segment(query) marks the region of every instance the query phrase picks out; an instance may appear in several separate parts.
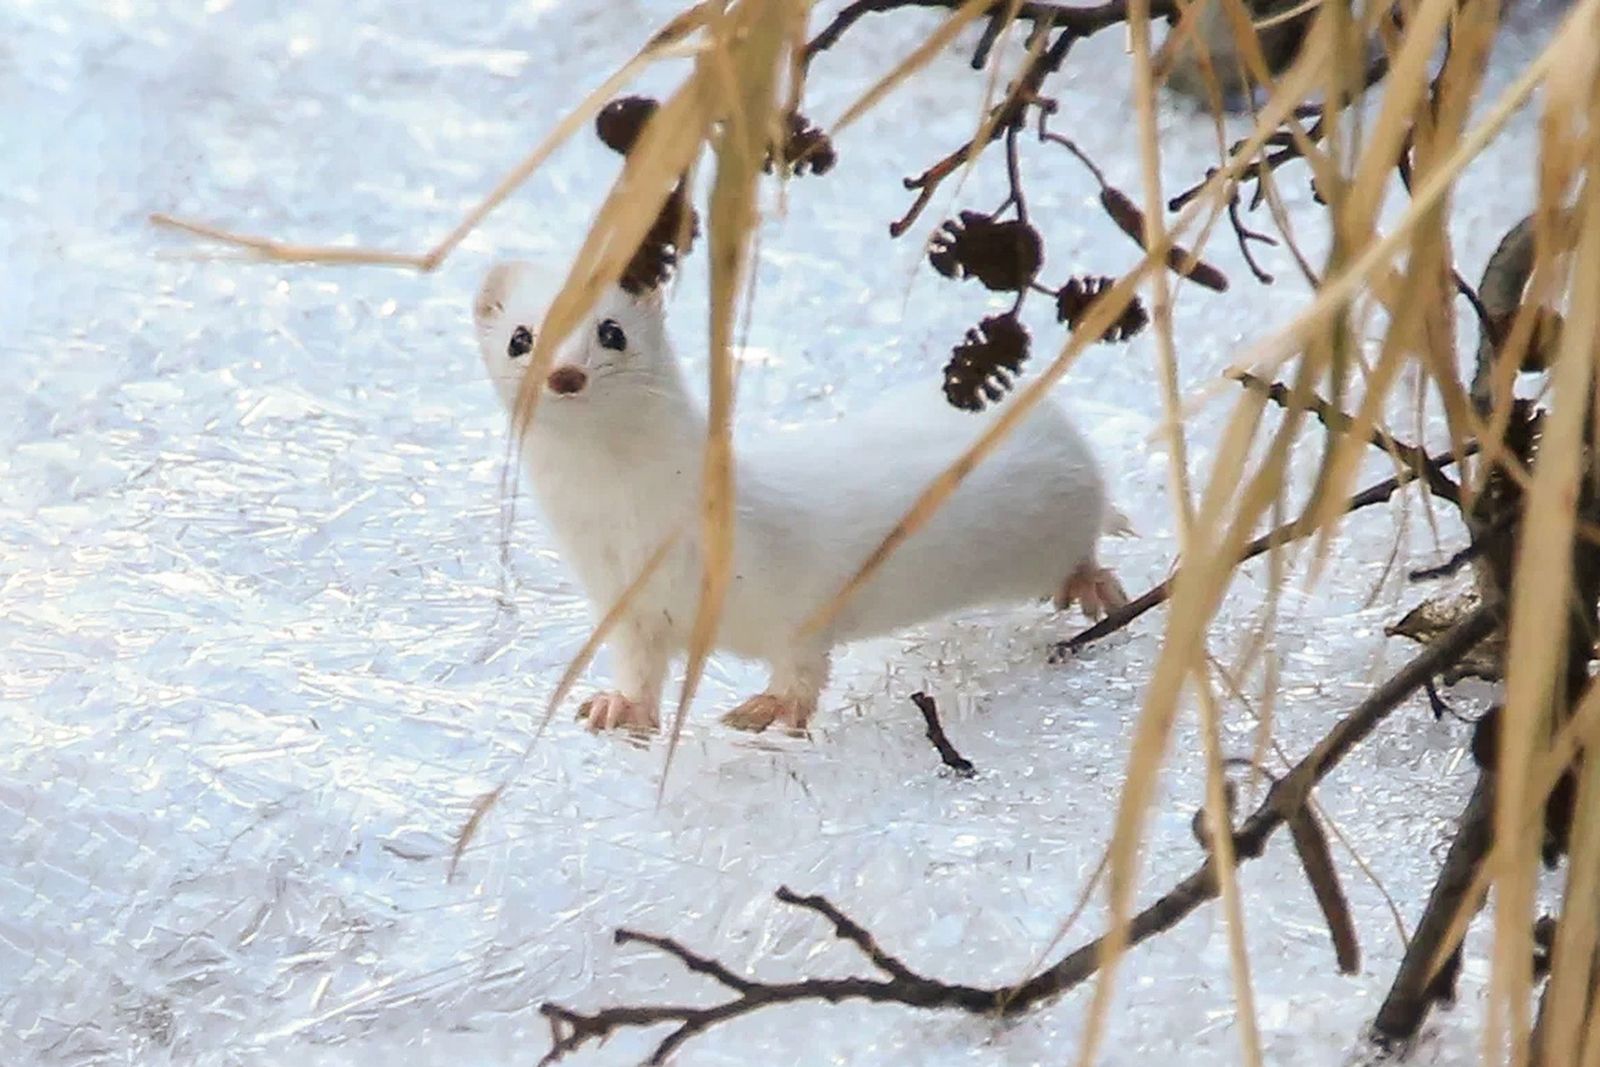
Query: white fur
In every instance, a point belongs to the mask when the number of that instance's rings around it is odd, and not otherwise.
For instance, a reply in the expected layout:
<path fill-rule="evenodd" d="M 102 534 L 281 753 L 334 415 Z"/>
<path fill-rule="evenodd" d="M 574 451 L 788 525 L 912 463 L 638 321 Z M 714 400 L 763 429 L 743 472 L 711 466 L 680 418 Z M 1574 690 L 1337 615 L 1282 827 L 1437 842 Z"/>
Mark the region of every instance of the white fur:
<path fill-rule="evenodd" d="M 954 410 L 929 386 L 895 393 L 843 421 L 768 435 L 736 449 L 735 566 L 715 647 L 770 664 L 769 692 L 741 707 L 729 720 L 756 729 L 776 720 L 803 727 L 827 679 L 829 650 L 838 643 L 891 632 L 970 606 L 1082 595 L 1087 609 L 1117 601 L 1122 590 L 1094 558 L 1098 538 L 1126 522 L 1112 507 L 1089 445 L 1058 405 L 1043 403 L 973 472 L 923 529 L 900 546 L 825 632 L 800 638 L 799 627 L 844 584 L 928 484 L 980 433 L 993 413 L 978 416 Z M 612 635 L 620 694 L 608 694 L 590 707 L 591 725 L 653 725 L 669 660 L 685 649 L 698 595 L 697 501 L 705 432 L 704 414 L 686 387 L 668 339 L 658 293 L 636 298 L 614 288 L 558 351 L 554 366 L 573 365 L 588 373 L 588 387 L 568 397 L 545 390 L 522 449 L 532 485 L 562 556 L 576 572 L 597 617 L 611 607 L 670 530 L 682 528 L 686 535 Z M 492 379 L 509 407 L 529 358 L 506 353 L 514 327 L 538 328 L 544 299 L 532 275 L 519 264 L 502 264 L 487 277 L 474 310 L 481 350 Z M 609 317 L 624 328 L 627 351 L 608 351 L 597 342 L 596 325 Z"/>

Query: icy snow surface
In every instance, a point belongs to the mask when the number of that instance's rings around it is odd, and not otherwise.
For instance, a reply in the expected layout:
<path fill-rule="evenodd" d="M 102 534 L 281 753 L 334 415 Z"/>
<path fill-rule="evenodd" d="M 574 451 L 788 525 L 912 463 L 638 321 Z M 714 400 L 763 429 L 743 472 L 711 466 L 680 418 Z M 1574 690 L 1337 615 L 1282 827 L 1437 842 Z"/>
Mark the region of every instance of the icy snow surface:
<path fill-rule="evenodd" d="M 538 1005 L 708 1000 L 721 993 L 651 953 L 612 945 L 618 925 L 672 934 L 764 979 L 863 970 L 815 919 L 773 901 L 777 885 L 830 895 L 916 969 L 979 984 L 1020 978 L 1063 920 L 1105 842 L 1141 691 L 1160 643 L 1161 612 L 1063 666 L 1045 666 L 1044 647 L 1081 623 L 1032 608 L 973 614 L 847 651 L 811 740 L 739 736 L 713 715 L 760 682 L 752 666 L 716 661 L 660 806 L 662 749 L 591 737 L 562 715 L 448 883 L 445 854 L 472 801 L 514 765 L 560 669 L 586 635 L 584 607 L 531 514 L 515 530 L 509 612 L 498 609 L 502 417 L 470 343 L 469 296 L 493 256 L 566 262 L 617 164 L 585 130 L 431 277 L 389 270 L 288 267 L 214 256 L 146 225 L 149 210 L 171 210 L 287 237 L 417 249 L 431 242 L 673 9 L 671 3 L 519 3 L 23 0 L 0 13 L 0 352 L 11 384 L 0 393 L 0 1056 L 4 1064 L 527 1064 L 547 1047 Z M 765 228 L 740 415 L 747 429 L 846 414 L 893 380 L 937 385 L 945 351 L 989 306 L 977 286 L 941 282 L 918 264 L 918 242 L 949 208 L 999 202 L 998 157 L 898 243 L 884 226 L 909 202 L 899 183 L 970 133 L 983 83 L 965 68 L 970 38 L 840 139 L 836 173 L 796 182 Z M 1339 978 L 1310 894 L 1282 841 L 1242 874 L 1263 1040 L 1271 1063 L 1341 1063 L 1377 1005 L 1400 949 L 1386 905 L 1344 852 L 1338 855 L 1365 942 L 1363 973 Z M 1012 1023 L 855 1004 L 772 1010 L 694 1040 L 681 1063 L 1065 1063 L 1078 1045 L 1084 990 Z M 1332 571 L 1288 596 L 1275 731 L 1288 754 L 1302 753 L 1375 674 L 1411 653 L 1380 630 L 1423 595 L 1385 571 L 1398 510 L 1374 509 L 1350 525 Z M 1323 788 L 1320 798 L 1413 919 L 1469 780 L 1458 760 L 1466 732 L 1413 700 Z M 1240 1058 L 1222 921 L 1211 906 L 1130 957 L 1102 1063 L 1232 1064 Z M 1133 592 L 1162 578 L 1175 548 L 1150 337 L 1085 354 L 1060 391 L 1093 433 L 1141 539 L 1111 542 L 1106 553 Z M 1232 292 L 1181 291 L 1177 317 L 1185 388 L 1200 387 L 1304 297 L 1285 252 L 1266 253 L 1279 285 L 1256 286 L 1224 232 L 1211 246 Z M 1060 151 L 1029 151 L 1031 207 L 1051 228 L 1046 278 L 1122 271 L 1137 253 L 1100 215 L 1088 176 Z M 1074 51 L 1057 120 L 1131 192 L 1139 190 L 1122 38 L 1114 31 Z M 1528 115 L 1505 146 L 1472 170 L 1455 205 L 1469 275 L 1531 195 Z M 1186 715 L 1151 823 L 1144 899 L 1198 862 L 1187 823 L 1201 796 L 1197 734 Z M 819 62 L 809 112 L 826 125 L 934 16 L 873 17 Z M 1171 101 L 1162 115 L 1167 188 L 1196 180 L 1215 156 L 1210 123 Z M 1472 1049 L 1485 966 L 1469 958 L 1461 1007 L 1440 1017 L 1417 1059 L 1443 1063 Z M 939 697 L 954 741 L 982 770 L 971 782 L 942 775 L 906 696 L 924 686 Z M 694 257 L 674 303 L 680 349 L 703 368 L 704 256 Z M 1227 658 L 1261 604 L 1261 571 L 1246 568 L 1217 623 L 1216 651 Z M 1437 546 L 1413 505 L 1403 561 L 1431 562 L 1460 544 L 1452 523 Z M 625 1033 L 572 1063 L 635 1063 L 661 1034 Z M 1226 405 L 1214 398 L 1193 415 L 1193 466 L 1203 472 Z M 1535 20 L 1498 51 L 1490 83 L 1500 87 L 1545 31 Z M 1250 752 L 1254 719 L 1229 705 L 1228 751 Z M 1310 206 L 1303 169 L 1281 175 L 1292 209 Z M 1034 303 L 1041 351 L 1061 336 Z M 644 79 L 658 93 L 683 73 L 678 65 Z M 1304 236 L 1315 261 L 1323 243 L 1308 212 Z M 1099 929 L 1093 909 L 1065 943 Z"/>

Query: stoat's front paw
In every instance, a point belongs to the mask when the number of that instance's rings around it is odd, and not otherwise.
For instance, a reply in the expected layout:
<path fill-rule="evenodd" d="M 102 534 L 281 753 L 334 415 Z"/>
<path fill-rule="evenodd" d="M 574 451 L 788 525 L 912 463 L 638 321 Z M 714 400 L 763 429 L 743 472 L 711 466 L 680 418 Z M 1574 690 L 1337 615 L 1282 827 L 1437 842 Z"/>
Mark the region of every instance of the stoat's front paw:
<path fill-rule="evenodd" d="M 592 732 L 619 728 L 645 732 L 655 732 L 659 726 L 659 719 L 655 708 L 629 699 L 619 692 L 603 692 L 591 697 L 580 705 L 577 718 L 585 721 Z"/>
<path fill-rule="evenodd" d="M 1094 621 L 1129 604 L 1129 598 L 1115 574 L 1107 568 L 1086 563 L 1080 565 L 1068 576 L 1055 600 L 1056 608 L 1063 610 L 1075 602 L 1079 603 L 1085 615 Z"/>
<path fill-rule="evenodd" d="M 770 693 L 763 693 L 744 702 L 725 715 L 721 721 L 734 728 L 755 732 L 763 731 L 775 724 L 785 727 L 792 733 L 803 733 L 813 708 L 805 705 L 799 701 L 783 698 Z"/>

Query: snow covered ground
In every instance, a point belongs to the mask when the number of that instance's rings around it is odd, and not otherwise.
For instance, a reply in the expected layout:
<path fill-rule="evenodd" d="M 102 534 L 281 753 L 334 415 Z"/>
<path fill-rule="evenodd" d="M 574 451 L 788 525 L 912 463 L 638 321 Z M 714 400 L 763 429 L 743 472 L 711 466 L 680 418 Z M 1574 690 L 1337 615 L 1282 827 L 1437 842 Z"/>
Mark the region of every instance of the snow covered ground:
<path fill-rule="evenodd" d="M 170 210 L 287 237 L 422 249 L 674 9 L 672 2 L 544 3 L 21 0 L 0 11 L 0 356 L 10 385 L 0 393 L 0 1061 L 9 1064 L 529 1064 L 548 1044 L 538 1004 L 707 999 L 718 993 L 655 955 L 611 943 L 617 925 L 670 934 L 766 979 L 859 970 L 816 919 L 773 902 L 777 885 L 829 895 L 918 970 L 975 983 L 1018 979 L 1055 932 L 1103 848 L 1162 614 L 1060 666 L 1045 666 L 1044 647 L 1080 624 L 1033 608 L 970 615 L 847 652 L 811 740 L 739 736 L 714 717 L 760 681 L 750 665 L 716 661 L 659 807 L 662 744 L 643 748 L 557 722 L 448 883 L 445 856 L 471 801 L 514 766 L 561 668 L 586 635 L 583 606 L 533 516 L 516 528 L 509 612 L 498 607 L 501 415 L 469 339 L 468 298 L 494 256 L 565 261 L 616 168 L 616 157 L 582 134 L 432 277 L 387 270 L 286 267 L 207 256 L 145 224 L 149 210 Z M 899 183 L 970 133 L 983 83 L 965 68 L 968 41 L 843 137 L 832 176 L 798 181 L 764 231 L 741 417 L 745 430 L 848 413 L 893 380 L 937 385 L 946 350 L 985 310 L 984 294 L 920 268 L 917 242 L 953 202 L 937 201 L 912 239 L 890 242 L 885 227 L 909 202 Z M 1401 943 L 1379 891 L 1338 853 L 1366 949 L 1362 973 L 1340 978 L 1313 902 L 1284 842 L 1242 874 L 1263 1037 L 1270 1063 L 1340 1064 L 1387 986 Z M 1062 1063 L 1075 1050 L 1088 997 L 1081 992 L 1013 1023 L 860 1005 L 784 1008 L 717 1030 L 687 1046 L 680 1063 Z M 1350 525 L 1332 569 L 1286 598 L 1274 732 L 1289 753 L 1300 754 L 1378 673 L 1411 653 L 1381 629 L 1425 594 L 1385 572 L 1397 511 L 1375 508 Z M 1462 725 L 1434 722 L 1420 699 L 1405 708 L 1321 790 L 1321 800 L 1413 919 L 1467 785 Z M 1210 907 L 1129 958 L 1102 1063 L 1239 1061 L 1223 924 Z M 1134 592 L 1161 578 L 1175 550 L 1150 339 L 1089 351 L 1060 390 L 1094 434 L 1140 537 L 1106 553 Z M 1211 250 L 1235 284 L 1226 296 L 1183 289 L 1176 318 L 1185 386 L 1201 385 L 1305 296 L 1286 254 L 1268 253 L 1278 286 L 1256 286 L 1224 233 Z M 1137 252 L 1100 214 L 1083 170 L 1054 149 L 1029 155 L 1031 207 L 1051 228 L 1046 278 L 1124 270 Z M 1056 123 L 1136 191 L 1123 42 L 1114 31 L 1074 51 Z M 1470 275 L 1532 194 L 1529 115 L 1457 196 L 1463 270 Z M 1144 886 L 1154 893 L 1198 861 L 1187 823 L 1202 794 L 1197 735 L 1186 719 L 1152 821 Z M 932 15 L 871 19 L 819 62 L 808 111 L 825 126 Z M 1440 1016 L 1416 1059 L 1455 1063 L 1473 1047 L 1485 963 L 1475 937 L 1457 1010 Z M 1166 184 L 1189 185 L 1214 158 L 1210 123 L 1172 103 L 1163 116 Z M 924 686 L 940 699 L 953 740 L 982 771 L 970 782 L 943 776 L 906 696 Z M 703 257 L 693 258 L 675 302 L 680 349 L 703 366 Z M 1247 568 L 1218 620 L 1216 650 L 1226 658 L 1261 604 L 1261 572 Z M 1536 18 L 1499 49 L 1490 82 L 1500 86 L 1545 32 Z M 1460 545 L 1452 523 L 1437 548 L 1414 506 L 1404 551 L 1427 562 Z M 633 1033 L 571 1062 L 632 1063 L 660 1036 Z M 1193 417 L 1193 464 L 1203 472 L 1225 404 L 1214 400 Z M 960 206 L 998 202 L 998 158 L 968 181 Z M 1255 721 L 1229 706 L 1229 752 L 1248 753 Z M 1292 206 L 1309 207 L 1303 171 L 1283 172 Z M 658 92 L 682 73 L 667 67 L 644 81 Z M 1040 352 L 1061 335 L 1036 317 Z M 1066 943 L 1099 930 L 1092 910 Z"/>

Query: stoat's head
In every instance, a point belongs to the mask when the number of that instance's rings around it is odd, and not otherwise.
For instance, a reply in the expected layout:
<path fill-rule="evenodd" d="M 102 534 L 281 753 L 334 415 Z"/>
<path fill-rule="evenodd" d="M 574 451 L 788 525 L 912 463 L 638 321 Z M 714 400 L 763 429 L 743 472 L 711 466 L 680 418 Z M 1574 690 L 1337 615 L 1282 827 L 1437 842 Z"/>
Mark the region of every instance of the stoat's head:
<path fill-rule="evenodd" d="M 543 402 L 553 399 L 564 403 L 582 403 L 626 394 L 630 390 L 654 388 L 676 371 L 665 328 L 661 294 L 655 290 L 636 296 L 614 285 L 603 292 L 594 308 L 559 346 L 543 383 Z M 511 408 L 531 361 L 534 343 L 548 303 L 548 291 L 529 263 L 501 262 L 489 269 L 474 302 L 474 319 L 481 351 L 489 374 L 505 404 Z"/>

